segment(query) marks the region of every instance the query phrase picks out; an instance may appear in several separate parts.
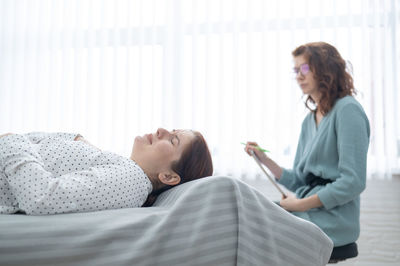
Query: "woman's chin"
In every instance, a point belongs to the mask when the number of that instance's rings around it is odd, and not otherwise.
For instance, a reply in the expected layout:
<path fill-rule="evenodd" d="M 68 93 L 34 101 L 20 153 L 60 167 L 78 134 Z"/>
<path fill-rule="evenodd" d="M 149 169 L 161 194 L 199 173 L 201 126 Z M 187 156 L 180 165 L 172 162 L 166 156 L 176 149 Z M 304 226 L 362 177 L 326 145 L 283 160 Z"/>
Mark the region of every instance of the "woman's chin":
<path fill-rule="evenodd" d="M 310 90 L 306 88 L 303 89 L 302 87 L 302 90 L 303 94 L 308 95 L 312 94 L 311 93 L 311 90 Z"/>
<path fill-rule="evenodd" d="M 135 144 L 144 143 L 146 140 L 144 136 L 136 136 L 134 142 L 134 146 Z"/>

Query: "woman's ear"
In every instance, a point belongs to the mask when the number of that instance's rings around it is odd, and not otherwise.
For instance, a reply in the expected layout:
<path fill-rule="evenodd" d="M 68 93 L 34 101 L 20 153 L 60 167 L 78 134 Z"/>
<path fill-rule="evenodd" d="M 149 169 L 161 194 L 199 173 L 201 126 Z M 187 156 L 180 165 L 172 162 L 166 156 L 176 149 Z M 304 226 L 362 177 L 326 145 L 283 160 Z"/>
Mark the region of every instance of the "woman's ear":
<path fill-rule="evenodd" d="M 158 174 L 158 177 L 161 183 L 172 186 L 179 184 L 181 180 L 180 176 L 177 173 L 173 172 L 162 172 Z"/>

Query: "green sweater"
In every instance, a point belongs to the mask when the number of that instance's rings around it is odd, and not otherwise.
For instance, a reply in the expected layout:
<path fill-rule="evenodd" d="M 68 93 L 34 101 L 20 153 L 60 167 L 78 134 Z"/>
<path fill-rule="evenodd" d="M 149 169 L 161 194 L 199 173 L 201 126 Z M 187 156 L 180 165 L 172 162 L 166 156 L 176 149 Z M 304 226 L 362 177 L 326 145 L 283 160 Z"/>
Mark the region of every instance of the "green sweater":
<path fill-rule="evenodd" d="M 360 195 L 366 185 L 366 165 L 370 131 L 368 118 L 360 104 L 350 95 L 338 100 L 331 111 L 325 115 L 317 128 L 313 112 L 307 115 L 303 122 L 295 159 L 293 169 L 284 169 L 279 182 L 292 191 L 299 197 L 309 188 L 305 181 L 305 177 L 310 173 L 325 179 L 332 180 L 332 183 L 315 187 L 302 197 L 308 197 L 316 193 L 324 206 L 312 209 L 306 212 L 293 212 L 293 214 L 316 224 L 331 238 L 335 246 L 340 246 L 357 241 L 360 231 Z"/>

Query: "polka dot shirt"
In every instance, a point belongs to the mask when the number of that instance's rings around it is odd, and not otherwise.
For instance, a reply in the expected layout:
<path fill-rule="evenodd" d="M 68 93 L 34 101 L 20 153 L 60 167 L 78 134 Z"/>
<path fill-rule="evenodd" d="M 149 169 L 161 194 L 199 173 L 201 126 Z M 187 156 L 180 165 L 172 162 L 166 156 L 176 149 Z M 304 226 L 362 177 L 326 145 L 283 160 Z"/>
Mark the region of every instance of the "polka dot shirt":
<path fill-rule="evenodd" d="M 73 141 L 78 134 L 58 133 L 31 133 L 23 135 L 10 135 L 0 138 L 0 213 L 13 213 L 21 211 L 31 215 L 41 215 L 74 212 L 85 212 L 109 209 L 141 207 L 152 190 L 151 182 L 141 168 L 132 160 L 110 152 L 105 152 L 83 141 Z"/>

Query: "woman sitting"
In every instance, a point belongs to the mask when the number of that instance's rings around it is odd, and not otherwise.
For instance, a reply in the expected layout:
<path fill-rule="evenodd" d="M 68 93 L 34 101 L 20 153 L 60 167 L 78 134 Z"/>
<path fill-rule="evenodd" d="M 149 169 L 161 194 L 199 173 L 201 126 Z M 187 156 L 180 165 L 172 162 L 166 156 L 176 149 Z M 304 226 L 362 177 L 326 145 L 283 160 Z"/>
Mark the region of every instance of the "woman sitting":
<path fill-rule="evenodd" d="M 331 238 L 334 243 L 335 247 L 350 244 L 358 239 L 360 231 L 360 195 L 365 188 L 366 182 L 366 166 L 370 132 L 369 121 L 361 105 L 353 96 L 355 92 L 353 79 L 347 70 L 345 62 L 335 47 L 327 43 L 321 42 L 303 44 L 292 52 L 294 60 L 294 70 L 297 82 L 303 93 L 307 96 L 305 104 L 310 111 L 303 121 L 295 158 L 292 170 L 281 167 L 274 161 L 256 148 L 257 142 L 248 142 L 245 149 L 250 154 L 250 150 L 254 151 L 264 165 L 268 167 L 279 182 L 296 194 L 290 194 L 280 201 L 280 206 L 297 216 L 315 223 Z"/>

